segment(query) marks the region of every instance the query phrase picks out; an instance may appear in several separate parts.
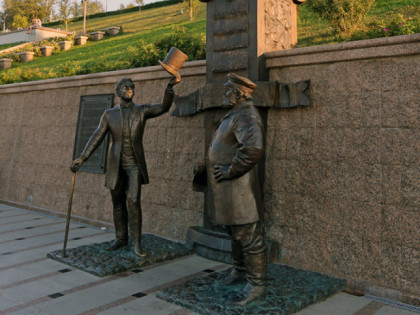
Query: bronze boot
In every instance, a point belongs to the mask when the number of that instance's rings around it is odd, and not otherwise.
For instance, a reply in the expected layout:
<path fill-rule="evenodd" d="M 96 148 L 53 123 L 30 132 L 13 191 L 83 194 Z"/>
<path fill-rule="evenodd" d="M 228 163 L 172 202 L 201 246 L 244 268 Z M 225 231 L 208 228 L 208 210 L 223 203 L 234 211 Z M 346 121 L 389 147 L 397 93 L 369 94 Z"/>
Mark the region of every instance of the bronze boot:
<path fill-rule="evenodd" d="M 127 245 L 128 243 L 127 218 L 126 209 L 123 208 L 125 207 L 115 207 L 113 213 L 115 232 L 116 237 L 108 248 L 106 248 L 107 251 L 111 251 L 116 250 L 122 247 Z"/>
<path fill-rule="evenodd" d="M 266 287 L 267 265 L 267 254 L 265 249 L 262 253 L 248 255 L 247 254 L 245 258 L 246 274 L 248 282 L 244 288 L 233 300 L 233 304 L 239 306 L 245 306 L 253 302 L 264 302 L 266 297 Z"/>
<path fill-rule="evenodd" d="M 266 298 L 266 286 L 264 285 L 254 285 L 248 282 L 241 292 L 236 296 L 233 298 L 232 303 L 233 305 L 240 306 L 244 307 L 253 302 L 258 303 L 264 302 Z"/>
<path fill-rule="evenodd" d="M 246 279 L 245 267 L 244 262 L 244 257 L 241 244 L 239 242 L 232 240 L 232 255 L 234 267 L 230 274 L 224 278 L 219 280 L 218 279 L 218 284 L 228 286 L 237 284 L 241 282 Z"/>
<path fill-rule="evenodd" d="M 111 251 L 116 250 L 122 247 L 127 245 L 127 240 L 122 240 L 118 238 L 117 238 L 113 240 L 109 247 L 106 248 L 107 251 Z"/>
<path fill-rule="evenodd" d="M 133 203 L 130 210 L 130 203 L 129 206 L 129 228 L 130 242 L 134 253 L 138 256 L 143 258 L 148 255 L 142 250 L 141 243 L 142 221 L 141 214 L 141 210 L 137 203 L 135 204 Z"/>

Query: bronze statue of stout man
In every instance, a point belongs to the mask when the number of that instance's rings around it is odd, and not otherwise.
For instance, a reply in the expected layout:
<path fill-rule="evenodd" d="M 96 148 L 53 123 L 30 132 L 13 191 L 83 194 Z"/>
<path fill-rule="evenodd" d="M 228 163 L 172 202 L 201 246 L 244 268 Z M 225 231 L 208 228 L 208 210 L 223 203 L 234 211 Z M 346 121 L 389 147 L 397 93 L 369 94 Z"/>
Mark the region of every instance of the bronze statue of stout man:
<path fill-rule="evenodd" d="M 262 206 L 262 201 L 256 165 L 263 155 L 263 137 L 264 133 L 261 117 L 252 102 L 252 94 L 257 86 L 249 79 L 230 73 L 226 84 L 223 103 L 223 107 L 233 107 L 221 120 L 212 138 L 208 153 L 208 172 L 210 179 L 210 192 L 214 201 L 214 208 L 213 219 L 215 223 L 226 226 L 232 238 L 232 252 L 234 267 L 230 275 L 220 282 L 225 285 L 231 285 L 246 277 L 247 283 L 241 292 L 233 299 L 233 303 L 239 305 L 246 305 L 253 301 L 264 301 L 266 296 L 267 250 L 263 237 L 261 212 Z"/>
<path fill-rule="evenodd" d="M 122 79 L 117 83 L 116 92 L 121 99 L 121 103 L 114 108 L 106 110 L 102 116 L 99 125 L 88 141 L 80 157 L 72 162 L 71 169 L 75 173 L 100 144 L 109 132 L 111 139 L 107 159 L 107 166 L 105 186 L 110 189 L 113 206 L 113 215 L 116 237 L 107 250 L 115 250 L 128 244 L 128 234 L 130 234 L 130 241 L 135 254 L 141 257 L 146 256 L 141 247 L 141 239 L 142 217 L 140 201 L 141 195 L 141 185 L 149 182 L 142 141 L 145 126 L 147 119 L 159 116 L 169 111 L 174 97 L 173 86 L 179 83 L 181 79 L 178 73 L 169 81 L 161 104 L 149 105 L 151 104 L 135 105 L 132 100 L 134 95 L 134 85 L 131 79 Z"/>

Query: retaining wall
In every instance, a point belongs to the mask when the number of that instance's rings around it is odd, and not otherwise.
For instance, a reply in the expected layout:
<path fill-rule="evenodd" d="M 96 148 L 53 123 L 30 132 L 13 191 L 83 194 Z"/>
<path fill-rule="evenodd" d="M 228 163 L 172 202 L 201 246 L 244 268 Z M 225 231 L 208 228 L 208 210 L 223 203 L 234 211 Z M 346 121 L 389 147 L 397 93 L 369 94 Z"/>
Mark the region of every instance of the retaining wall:
<path fill-rule="evenodd" d="M 268 118 L 266 190 L 265 199 L 269 222 L 268 236 L 280 242 L 281 261 L 298 267 L 325 272 L 355 280 L 350 286 L 357 291 L 371 290 L 371 293 L 419 304 L 409 297 L 411 293 L 420 297 L 420 106 L 419 91 L 420 57 L 420 34 L 415 35 L 297 49 L 267 54 L 267 66 L 270 72 L 270 79 L 287 82 L 311 79 L 311 107 L 269 111 Z M 370 288 L 372 284 L 404 291 L 382 290 L 379 294 L 376 288 Z"/>
<path fill-rule="evenodd" d="M 270 79 L 287 83 L 310 79 L 312 106 L 292 109 L 269 110 L 267 127 L 265 202 L 267 236 L 279 242 L 281 253 L 280 262 L 307 269 L 319 271 L 348 279 L 349 289 L 378 295 L 419 305 L 420 287 L 420 182 L 420 167 L 419 48 L 420 34 L 406 36 L 290 50 L 265 54 Z M 159 102 L 167 81 L 167 74 L 158 67 L 144 68 L 28 83 L 0 86 L 0 108 L 2 115 L 0 123 L 0 200 L 44 211 L 54 210 L 58 216 L 66 212 L 71 176 L 69 166 L 71 162 L 80 95 L 109 93 L 114 91 L 115 84 L 121 77 L 131 77 L 136 83 L 135 103 Z M 191 191 L 193 165 L 204 160 L 204 129 L 203 114 L 191 117 L 177 118 L 167 115 L 148 121 L 144 141 L 151 183 L 143 187 L 142 198 L 145 231 L 184 240 L 188 226 L 202 225 L 204 194 Z M 91 223 L 108 225 L 112 222 L 111 205 L 108 191 L 104 186 L 104 174 L 78 173 L 72 213 Z M 183 82 L 175 88 L 178 94 L 186 95 L 205 84 L 205 62 L 188 62 L 181 71 Z"/>
<path fill-rule="evenodd" d="M 136 86 L 134 102 L 138 104 L 160 102 L 170 76 L 159 66 L 74 77 L 0 86 L 0 109 L 2 116 L 0 123 L 0 143 L 1 147 L 0 166 L 0 200 L 13 202 L 43 211 L 54 210 L 58 216 L 66 212 L 70 190 L 71 178 L 70 166 L 72 159 L 79 105 L 81 95 L 89 95 L 114 93 L 116 81 L 124 77 L 131 77 Z M 204 136 L 204 126 L 201 115 L 180 119 L 165 115 L 147 121 L 144 137 L 144 144 L 151 184 L 142 186 L 143 225 L 145 232 L 151 232 L 175 238 L 183 239 L 189 226 L 202 224 L 203 198 L 202 194 L 191 190 L 194 164 L 202 160 L 204 153 L 204 146 L 200 144 Z M 73 201 L 72 214 L 97 225 L 112 226 L 112 207 L 108 189 L 104 188 L 104 174 L 78 172 Z M 176 93 L 191 93 L 197 87 L 205 84 L 205 61 L 188 63 L 182 70 L 182 83 L 174 88 Z M 118 102 L 118 96 L 113 101 Z"/>

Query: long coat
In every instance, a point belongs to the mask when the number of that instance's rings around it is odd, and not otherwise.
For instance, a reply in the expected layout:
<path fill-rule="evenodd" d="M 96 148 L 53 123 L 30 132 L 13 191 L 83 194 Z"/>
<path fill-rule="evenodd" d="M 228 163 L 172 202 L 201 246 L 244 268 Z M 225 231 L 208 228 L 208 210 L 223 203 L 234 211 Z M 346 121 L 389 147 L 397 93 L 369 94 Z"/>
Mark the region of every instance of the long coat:
<path fill-rule="evenodd" d="M 251 102 L 238 104 L 228 113 L 222 119 L 214 134 L 209 148 L 207 169 L 208 173 L 210 199 L 214 201 L 213 213 L 210 214 L 215 223 L 223 225 L 238 225 L 259 222 L 262 211 L 262 201 L 257 167 L 257 163 L 263 155 L 263 140 L 264 134 L 262 121 L 258 112 Z M 216 182 L 213 173 L 215 164 L 230 165 L 228 173 L 235 178 Z"/>
<path fill-rule="evenodd" d="M 110 133 L 110 143 L 107 156 L 107 164 L 105 186 L 110 189 L 114 189 L 118 179 L 122 146 L 122 114 L 120 105 L 117 106 L 104 112 L 101 118 L 98 126 L 88 141 L 81 155 L 83 157 L 88 158 L 103 140 L 108 132 Z M 149 180 L 143 146 L 143 137 L 145 124 L 147 119 L 158 116 L 168 111 L 173 101 L 174 93 L 171 88 L 167 88 L 161 104 L 154 104 L 134 105 L 130 112 L 129 119 L 129 127 L 132 145 L 136 160 L 139 167 L 142 178 L 142 184 L 148 184 Z"/>

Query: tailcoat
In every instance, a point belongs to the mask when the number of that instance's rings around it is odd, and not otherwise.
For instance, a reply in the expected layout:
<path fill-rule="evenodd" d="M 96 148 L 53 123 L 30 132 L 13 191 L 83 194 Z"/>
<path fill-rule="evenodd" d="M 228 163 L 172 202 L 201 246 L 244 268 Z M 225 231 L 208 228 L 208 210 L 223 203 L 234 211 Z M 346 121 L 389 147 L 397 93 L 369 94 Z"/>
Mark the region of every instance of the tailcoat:
<path fill-rule="evenodd" d="M 257 110 L 250 101 L 238 104 L 222 118 L 212 138 L 208 153 L 208 161 L 207 168 L 210 187 L 210 200 L 214 200 L 212 218 L 215 223 L 222 225 L 240 225 L 252 223 L 259 221 L 262 210 L 262 202 L 257 163 L 263 155 L 263 144 L 264 132 L 261 118 Z M 215 164 L 230 165 L 228 173 L 233 179 L 224 180 L 220 182 L 216 181 L 213 174 Z"/>
<path fill-rule="evenodd" d="M 107 155 L 107 164 L 105 186 L 110 189 L 114 189 L 118 180 L 121 154 L 122 148 L 122 114 L 120 105 L 117 105 L 116 107 L 106 110 L 101 117 L 99 125 L 92 135 L 82 152 L 81 157 L 88 158 L 104 139 L 107 133 L 110 133 L 110 143 Z M 149 180 L 143 146 L 143 137 L 145 124 L 147 119 L 158 116 L 168 111 L 172 103 L 174 95 L 173 88 L 167 87 L 161 104 L 153 104 L 133 105 L 129 115 L 129 126 L 131 141 L 136 160 L 141 174 L 142 184 L 148 184 Z"/>

